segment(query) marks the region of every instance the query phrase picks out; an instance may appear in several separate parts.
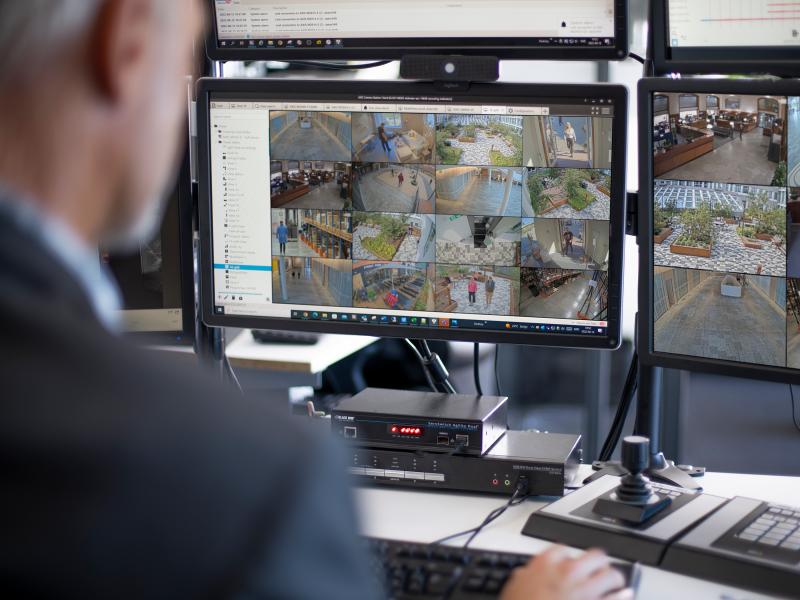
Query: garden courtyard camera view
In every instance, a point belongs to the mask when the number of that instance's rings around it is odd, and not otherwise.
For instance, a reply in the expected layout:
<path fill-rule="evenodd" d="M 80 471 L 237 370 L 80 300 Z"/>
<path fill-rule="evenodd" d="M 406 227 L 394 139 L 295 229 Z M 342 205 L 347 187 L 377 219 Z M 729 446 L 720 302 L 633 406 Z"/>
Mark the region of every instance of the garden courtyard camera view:
<path fill-rule="evenodd" d="M 527 170 L 527 179 L 523 197 L 523 216 L 534 217 L 586 219 L 595 219 L 606 220 L 610 219 L 611 172 L 607 169 L 580 169 L 532 168 Z"/>
<path fill-rule="evenodd" d="M 657 180 L 655 184 L 654 229 L 654 259 L 656 265 L 779 276 L 786 275 L 786 188 L 772 188 L 750 185 L 703 182 Z"/>
<path fill-rule="evenodd" d="M 449 165 L 500 166 L 521 166 L 523 153 L 522 141 L 523 117 L 500 115 L 453 115 L 437 115 L 436 136 L 436 144 L 438 164 Z"/>

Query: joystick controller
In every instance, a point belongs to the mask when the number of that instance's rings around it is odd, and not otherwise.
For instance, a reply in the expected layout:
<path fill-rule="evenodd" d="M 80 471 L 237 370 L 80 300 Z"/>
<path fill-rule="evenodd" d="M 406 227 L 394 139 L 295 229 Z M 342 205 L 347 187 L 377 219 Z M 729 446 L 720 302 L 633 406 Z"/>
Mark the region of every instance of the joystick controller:
<path fill-rule="evenodd" d="M 635 436 L 630 436 L 623 439 L 622 454 L 622 463 L 629 473 L 621 478 L 619 486 L 609 494 L 598 499 L 595 504 L 594 513 L 604 516 L 622 520 L 630 523 L 641 524 L 671 504 L 670 496 L 660 496 L 654 492 L 649 480 L 643 473 L 649 465 L 649 457 L 650 441 L 647 437 Z"/>

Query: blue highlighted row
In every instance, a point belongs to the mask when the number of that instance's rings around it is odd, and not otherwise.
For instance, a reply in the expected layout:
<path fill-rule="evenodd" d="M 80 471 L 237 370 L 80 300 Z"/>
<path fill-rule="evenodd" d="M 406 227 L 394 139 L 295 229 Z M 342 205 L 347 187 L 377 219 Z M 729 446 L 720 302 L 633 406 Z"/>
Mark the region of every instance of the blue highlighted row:
<path fill-rule="evenodd" d="M 220 270 L 243 271 L 258 271 L 267 272 L 272 271 L 272 266 L 254 265 L 230 265 L 215 263 L 213 268 Z"/>

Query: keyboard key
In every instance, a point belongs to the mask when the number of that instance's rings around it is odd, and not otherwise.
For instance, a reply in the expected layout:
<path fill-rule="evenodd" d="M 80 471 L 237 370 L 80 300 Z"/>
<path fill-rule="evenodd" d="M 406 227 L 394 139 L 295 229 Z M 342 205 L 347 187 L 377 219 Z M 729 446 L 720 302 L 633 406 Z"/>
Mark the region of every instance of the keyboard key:
<path fill-rule="evenodd" d="M 787 540 L 780 545 L 780 547 L 791 551 L 795 551 L 800 550 L 800 543 L 789 543 Z"/>
<path fill-rule="evenodd" d="M 780 542 L 780 540 L 771 538 L 763 538 L 757 541 L 757 543 L 769 546 L 778 546 Z"/>
<path fill-rule="evenodd" d="M 505 580 L 500 581 L 495 579 L 489 579 L 484 586 L 484 593 L 495 594 L 499 593 L 505 582 Z"/>
<path fill-rule="evenodd" d="M 766 533 L 767 529 L 765 528 L 760 528 L 752 526 L 741 532 L 742 534 L 759 535 Z"/>
<path fill-rule="evenodd" d="M 472 577 L 467 578 L 463 586 L 464 590 L 469 591 L 473 591 L 478 592 L 483 590 L 485 579 L 482 577 L 470 576 Z"/>
<path fill-rule="evenodd" d="M 738 536 L 741 540 L 748 541 L 755 541 L 757 540 L 759 536 L 757 535 L 753 535 L 745 533 L 743 533 Z"/>
<path fill-rule="evenodd" d="M 449 591 L 453 584 L 454 578 L 443 575 L 442 574 L 434 573 L 429 577 L 426 588 L 426 594 L 443 595 Z"/>

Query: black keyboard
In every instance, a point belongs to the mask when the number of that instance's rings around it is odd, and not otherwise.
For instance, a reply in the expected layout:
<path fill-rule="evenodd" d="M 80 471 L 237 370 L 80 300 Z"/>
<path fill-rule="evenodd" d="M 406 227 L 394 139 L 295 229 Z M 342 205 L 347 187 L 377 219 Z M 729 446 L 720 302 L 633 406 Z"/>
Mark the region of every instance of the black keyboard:
<path fill-rule="evenodd" d="M 448 599 L 469 600 L 485 600 L 497 597 L 514 569 L 527 563 L 531 557 L 527 555 L 495 552 L 373 538 L 365 538 L 372 558 L 372 569 L 380 587 L 384 589 L 388 600 L 444 600 Z M 625 578 L 628 587 L 635 589 L 638 584 L 639 570 L 637 564 L 615 564 Z"/>
<path fill-rule="evenodd" d="M 800 509 L 764 503 L 759 509 L 741 521 L 726 535 L 715 542 L 714 546 L 750 555 L 755 555 L 791 565 L 800 564 Z"/>

